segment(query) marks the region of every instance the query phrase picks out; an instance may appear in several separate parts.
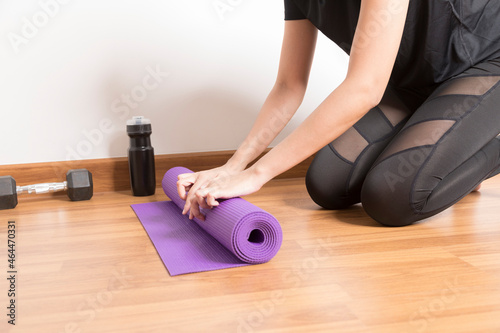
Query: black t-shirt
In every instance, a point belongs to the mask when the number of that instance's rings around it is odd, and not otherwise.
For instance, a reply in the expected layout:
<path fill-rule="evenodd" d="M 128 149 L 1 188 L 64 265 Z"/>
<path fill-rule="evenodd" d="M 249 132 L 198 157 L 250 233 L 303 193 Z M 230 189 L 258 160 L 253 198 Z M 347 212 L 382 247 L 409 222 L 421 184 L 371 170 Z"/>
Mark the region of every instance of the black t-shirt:
<path fill-rule="evenodd" d="M 401 43 L 389 84 L 402 88 L 427 88 L 462 72 L 481 61 L 500 57 L 500 0 L 410 0 L 409 7 Z M 360 10 L 361 0 L 285 0 L 285 20 L 309 19 L 319 30 L 349 54 Z M 391 18 L 389 12 L 372 22 L 370 33 L 374 33 Z"/>

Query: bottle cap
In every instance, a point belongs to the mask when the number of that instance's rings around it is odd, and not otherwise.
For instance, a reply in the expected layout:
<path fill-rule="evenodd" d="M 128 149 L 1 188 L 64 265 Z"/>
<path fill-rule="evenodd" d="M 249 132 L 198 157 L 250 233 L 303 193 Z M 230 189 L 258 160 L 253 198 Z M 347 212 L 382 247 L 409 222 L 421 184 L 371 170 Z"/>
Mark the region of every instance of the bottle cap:
<path fill-rule="evenodd" d="M 127 125 L 140 125 L 151 124 L 151 122 L 149 119 L 145 118 L 142 116 L 133 116 L 131 120 L 130 118 L 127 122 Z"/>
<path fill-rule="evenodd" d="M 127 133 L 130 135 L 152 134 L 151 122 L 149 119 L 145 118 L 142 116 L 135 116 L 133 117 L 127 121 Z"/>

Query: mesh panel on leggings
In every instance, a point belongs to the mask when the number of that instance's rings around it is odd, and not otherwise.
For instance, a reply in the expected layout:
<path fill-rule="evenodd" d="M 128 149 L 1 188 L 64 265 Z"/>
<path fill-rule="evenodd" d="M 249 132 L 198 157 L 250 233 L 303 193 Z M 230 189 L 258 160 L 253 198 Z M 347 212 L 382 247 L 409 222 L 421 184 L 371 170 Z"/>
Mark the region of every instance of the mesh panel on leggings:
<path fill-rule="evenodd" d="M 440 119 L 438 120 L 431 120 L 423 121 L 411 124 L 411 120 L 407 125 L 400 133 L 379 158 L 380 161 L 392 155 L 405 150 L 421 146 L 435 145 L 441 138 L 455 123 L 457 119 Z M 500 81 L 500 76 L 493 75 L 487 76 L 476 76 L 468 75 L 453 79 L 445 83 L 434 92 L 430 99 L 430 101 L 433 97 L 455 95 L 478 96 L 483 96 Z M 468 109 L 458 113 L 462 116 L 469 112 L 471 107 L 472 109 L 477 102 L 474 100 L 472 104 L 463 102 L 459 105 L 454 105 L 454 109 L 438 109 L 435 111 L 438 118 L 441 113 L 443 118 L 450 118 L 454 113 L 449 110 L 455 111 L 461 107 Z M 435 104 L 436 107 L 440 104 Z"/>
<path fill-rule="evenodd" d="M 378 160 L 384 159 L 396 153 L 416 147 L 436 144 L 443 135 L 455 124 L 455 120 L 433 120 L 429 121 L 421 122 L 404 129 L 399 134 L 381 155 Z"/>
<path fill-rule="evenodd" d="M 397 125 L 403 120 L 409 116 L 411 112 L 406 106 L 395 94 L 391 93 L 391 91 L 387 91 L 380 103 L 378 107 L 394 128 Z"/>
<path fill-rule="evenodd" d="M 371 143 L 372 139 L 366 139 L 366 137 L 374 137 L 367 132 L 375 132 L 377 137 L 380 138 L 394 130 L 394 128 L 410 115 L 410 111 L 392 91 L 388 89 L 377 108 L 380 112 L 379 113 L 371 111 L 366 115 L 365 120 L 369 119 L 375 122 L 378 118 L 382 121 L 379 125 L 376 130 L 372 130 L 373 124 L 368 124 L 371 126 L 366 128 L 366 121 L 362 121 L 358 123 L 353 127 L 348 130 L 331 143 L 331 147 L 344 159 L 352 163 L 354 163 L 366 147 Z M 386 128 L 382 127 L 383 122 L 387 123 Z M 359 133 L 360 129 L 364 136 Z"/>
<path fill-rule="evenodd" d="M 443 84 L 443 86 L 436 90 L 433 97 L 448 95 L 465 95 L 480 96 L 484 94 L 492 88 L 495 84 L 499 82 L 500 76 L 467 76 L 458 78 L 451 80 L 447 83 Z"/>
<path fill-rule="evenodd" d="M 368 146 L 368 142 L 361 136 L 357 130 L 351 127 L 344 133 L 335 140 L 331 145 L 343 158 L 352 163 L 354 163 L 362 151 Z"/>

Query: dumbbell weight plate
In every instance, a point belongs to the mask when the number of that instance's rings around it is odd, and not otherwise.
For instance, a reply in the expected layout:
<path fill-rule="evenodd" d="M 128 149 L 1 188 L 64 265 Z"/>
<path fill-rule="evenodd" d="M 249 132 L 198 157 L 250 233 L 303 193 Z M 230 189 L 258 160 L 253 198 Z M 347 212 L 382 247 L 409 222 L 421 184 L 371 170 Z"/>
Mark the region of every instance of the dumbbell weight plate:
<path fill-rule="evenodd" d="M 66 176 L 67 182 L 67 192 L 69 198 L 73 201 L 90 200 L 93 195 L 93 184 L 92 175 L 89 170 L 83 169 L 77 169 L 68 171 Z"/>
<path fill-rule="evenodd" d="M 11 209 L 16 207 L 18 202 L 17 197 L 16 187 L 16 183 L 13 177 L 9 176 L 2 176 L 0 179 L 0 210 L 7 209 Z"/>

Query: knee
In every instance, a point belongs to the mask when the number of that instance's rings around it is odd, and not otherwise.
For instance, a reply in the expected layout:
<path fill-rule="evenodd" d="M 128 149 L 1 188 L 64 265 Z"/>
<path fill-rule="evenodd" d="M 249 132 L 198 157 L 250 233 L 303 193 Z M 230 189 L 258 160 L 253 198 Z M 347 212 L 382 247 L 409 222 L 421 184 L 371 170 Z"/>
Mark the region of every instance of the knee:
<path fill-rule="evenodd" d="M 361 201 L 364 209 L 369 216 L 383 225 L 393 227 L 400 227 L 412 224 L 417 218 L 410 201 L 410 194 L 405 183 L 395 184 L 387 176 L 386 170 L 382 168 L 375 168 L 370 171 L 365 180 L 361 192 Z"/>
<path fill-rule="evenodd" d="M 317 153 L 307 172 L 305 181 L 307 190 L 310 196 L 315 203 L 324 208 L 334 210 L 346 208 L 360 201 L 359 194 L 359 189 L 357 191 L 350 191 L 348 188 L 351 165 L 343 161 L 327 146 Z"/>

